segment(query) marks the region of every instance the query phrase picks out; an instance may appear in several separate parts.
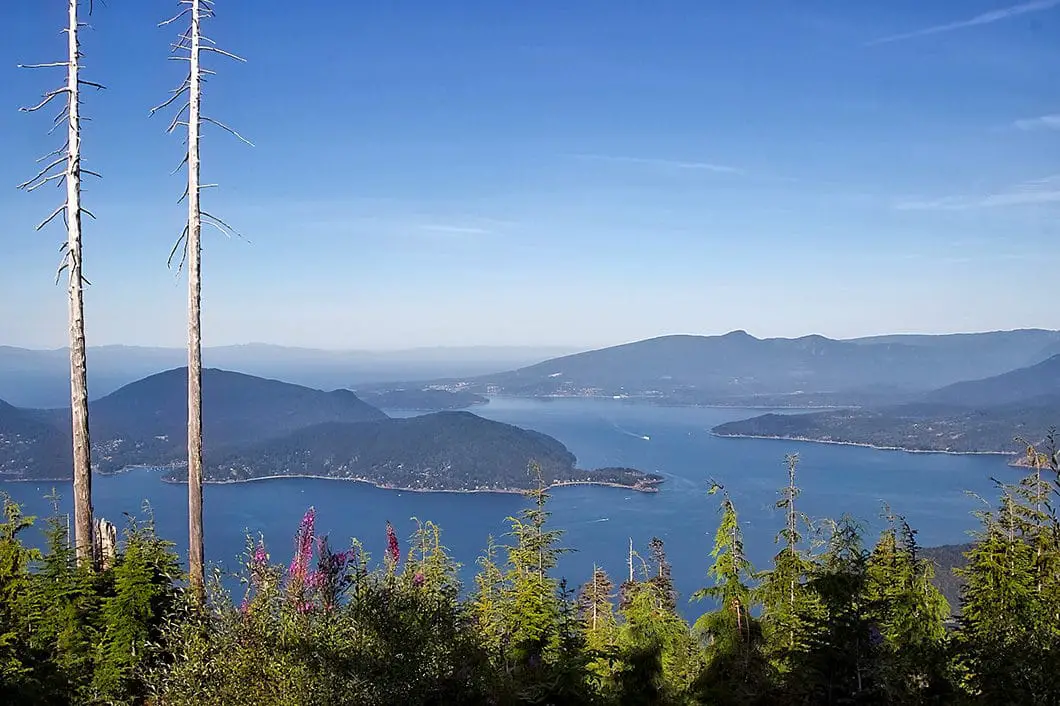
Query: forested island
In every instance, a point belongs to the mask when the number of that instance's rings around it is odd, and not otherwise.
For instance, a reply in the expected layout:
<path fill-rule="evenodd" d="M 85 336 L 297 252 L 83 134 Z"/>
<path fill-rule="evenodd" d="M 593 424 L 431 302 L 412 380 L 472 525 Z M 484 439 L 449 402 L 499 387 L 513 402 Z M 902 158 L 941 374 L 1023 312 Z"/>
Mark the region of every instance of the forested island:
<path fill-rule="evenodd" d="M 209 368 L 204 372 L 204 395 L 209 408 L 204 418 L 205 482 L 244 482 L 272 477 L 311 476 L 362 481 L 382 487 L 424 491 L 519 491 L 529 488 L 528 463 L 537 462 L 548 484 L 600 483 L 653 493 L 662 477 L 627 468 L 579 469 L 574 456 L 562 443 L 545 434 L 482 418 L 468 412 L 437 412 L 407 419 L 392 418 L 348 390 L 326 391 Z M 183 480 L 186 475 L 186 369 L 181 368 L 154 375 L 124 387 L 92 403 L 93 467 L 97 473 L 114 473 L 135 466 L 165 467 L 167 480 Z M 0 478 L 20 480 L 64 480 L 70 478 L 69 410 L 23 410 L 0 401 Z"/>
<path fill-rule="evenodd" d="M 767 438 L 869 446 L 874 448 L 929 452 L 1017 454 L 1023 449 L 1016 437 L 1035 443 L 1040 443 L 1060 417 L 1060 408 L 1049 399 L 1038 403 L 1022 403 L 985 409 L 930 405 L 906 405 L 876 410 L 839 410 L 800 414 L 767 414 L 719 425 L 711 430 L 717 436 Z"/>
<path fill-rule="evenodd" d="M 208 459 L 205 475 L 205 482 L 238 482 L 277 477 L 317 477 L 361 481 L 388 488 L 421 491 L 511 492 L 531 488 L 532 477 L 526 472 L 530 460 L 540 467 L 543 479 L 548 485 L 581 484 L 605 484 L 652 492 L 663 478 L 627 468 L 577 469 L 575 456 L 551 436 L 482 418 L 467 412 L 441 412 L 423 416 L 366 423 L 327 423 L 310 426 L 292 433 Z M 167 480 L 184 481 L 184 469 L 174 468 L 166 475 Z"/>
<path fill-rule="evenodd" d="M 1060 355 L 1054 355 L 1037 364 L 988 378 L 958 383 L 927 392 L 906 403 L 869 408 L 841 409 L 802 414 L 767 414 L 715 426 L 715 435 L 733 437 L 755 437 L 861 445 L 878 448 L 933 452 L 1014 454 L 1023 450 L 1024 442 L 1040 444 L 1060 420 Z"/>

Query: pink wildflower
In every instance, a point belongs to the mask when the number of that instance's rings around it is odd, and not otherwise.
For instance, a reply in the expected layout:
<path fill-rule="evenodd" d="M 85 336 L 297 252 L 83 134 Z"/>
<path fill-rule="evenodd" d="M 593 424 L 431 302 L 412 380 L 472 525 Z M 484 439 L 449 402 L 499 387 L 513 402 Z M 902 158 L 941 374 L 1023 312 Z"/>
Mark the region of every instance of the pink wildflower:
<path fill-rule="evenodd" d="M 400 549 L 397 537 L 393 527 L 389 521 L 386 524 L 387 546 L 386 555 L 389 561 L 395 565 L 399 562 L 400 556 Z"/>
<path fill-rule="evenodd" d="M 295 540 L 295 553 L 289 568 L 289 573 L 292 578 L 300 582 L 305 580 L 313 552 L 314 539 L 315 511 L 314 507 L 310 507 L 301 520 Z"/>
<path fill-rule="evenodd" d="M 413 585 L 418 588 L 423 586 L 425 582 L 425 575 L 421 572 L 416 572 L 413 577 Z"/>

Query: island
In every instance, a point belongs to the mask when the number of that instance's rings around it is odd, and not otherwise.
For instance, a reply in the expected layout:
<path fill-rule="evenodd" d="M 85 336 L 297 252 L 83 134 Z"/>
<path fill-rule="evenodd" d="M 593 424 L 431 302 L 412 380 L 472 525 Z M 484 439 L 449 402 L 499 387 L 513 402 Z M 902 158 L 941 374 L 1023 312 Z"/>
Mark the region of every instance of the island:
<path fill-rule="evenodd" d="M 1058 353 L 1036 364 L 991 377 L 952 384 L 920 395 L 911 402 L 874 408 L 841 409 L 807 414 L 766 414 L 713 427 L 713 434 L 728 437 L 750 437 L 860 445 L 876 448 L 931 452 L 998 454 L 1011 455 L 1025 451 L 1025 444 L 1041 445 L 1060 419 L 1060 357 Z"/>
<path fill-rule="evenodd" d="M 1060 416 L 1060 407 L 1053 405 L 1014 405 L 988 409 L 966 409 L 925 405 L 906 405 L 898 407 L 869 410 L 851 409 L 803 414 L 767 414 L 719 425 L 711 430 L 716 436 L 776 439 L 863 446 L 881 449 L 926 452 L 1013 455 L 1023 450 L 1016 437 L 1037 444 L 1043 442 L 1049 429 Z"/>
<path fill-rule="evenodd" d="M 381 487 L 414 491 L 515 492 L 529 489 L 535 481 L 527 471 L 531 461 L 537 464 L 547 485 L 595 484 L 615 486 L 653 493 L 663 477 L 627 468 L 578 469 L 575 457 L 562 443 L 547 435 L 479 417 L 468 412 L 441 412 L 411 418 L 365 423 L 327 423 L 306 427 L 290 434 L 207 459 L 203 481 L 212 483 L 241 482 L 268 478 L 305 477 L 340 479 L 365 482 Z M 166 480 L 183 481 L 187 475 L 182 467 L 169 470 Z"/>
<path fill-rule="evenodd" d="M 542 433 L 485 419 L 466 411 L 437 412 L 404 419 L 390 417 L 349 390 L 324 391 L 217 369 L 204 370 L 204 481 L 212 483 L 240 482 L 279 477 L 321 477 L 366 482 L 382 487 L 420 491 L 519 492 L 533 486 L 527 465 L 535 461 L 549 485 L 597 484 L 653 493 L 664 478 L 629 468 L 579 469 L 575 457 L 560 441 Z M 186 368 L 156 374 L 126 386 L 90 404 L 93 471 L 113 474 L 132 467 L 162 467 L 167 481 L 180 482 L 186 479 Z M 0 401 L 0 480 L 70 480 L 72 467 L 69 410 L 35 410 L 18 408 Z"/>

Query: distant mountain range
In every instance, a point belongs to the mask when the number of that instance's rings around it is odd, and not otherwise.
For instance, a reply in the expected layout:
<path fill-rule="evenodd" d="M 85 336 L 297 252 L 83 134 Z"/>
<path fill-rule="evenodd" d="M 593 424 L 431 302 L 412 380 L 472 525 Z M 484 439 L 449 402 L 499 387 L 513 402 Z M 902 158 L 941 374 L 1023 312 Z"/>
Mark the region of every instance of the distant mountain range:
<path fill-rule="evenodd" d="M 814 335 L 793 339 L 758 339 L 741 330 L 720 336 L 669 336 L 556 358 L 509 372 L 436 381 L 434 386 L 477 393 L 519 396 L 619 396 L 671 403 L 778 406 L 851 405 L 898 403 L 915 399 L 918 394 L 956 382 L 996 375 L 1043 361 L 1060 342 L 1060 331 L 1021 330 L 1015 331 L 937 336 L 901 335 L 841 341 Z"/>
<path fill-rule="evenodd" d="M 234 453 L 321 424 L 384 421 L 378 409 L 455 410 L 482 403 L 487 395 L 534 397 L 614 397 L 662 404 L 778 408 L 828 408 L 832 411 L 800 415 L 768 415 L 720 426 L 715 433 L 730 436 L 771 436 L 927 450 L 1004 452 L 1014 448 L 1012 436 L 1024 435 L 1035 441 L 1060 417 L 1060 331 L 1029 329 L 953 335 L 891 335 L 845 340 L 817 336 L 759 339 L 741 330 L 718 336 L 674 335 L 559 357 L 490 374 L 481 367 L 533 354 L 531 349 L 440 349 L 388 354 L 346 353 L 257 345 L 207 349 L 207 361 L 226 361 L 249 375 L 215 372 L 216 382 L 206 381 L 206 442 L 215 454 Z M 92 422 L 100 468 L 173 460 L 183 454 L 184 393 L 179 370 L 152 376 L 164 362 L 183 359 L 182 350 L 107 347 L 90 349 L 93 392 L 130 375 L 149 378 L 93 401 Z M 33 351 L 0 347 L 0 398 L 9 390 L 22 391 L 16 399 L 53 397 L 66 406 L 66 351 Z M 38 423 L 37 436 L 66 432 L 62 414 L 7 407 L 0 418 L 24 429 Z M 19 459 L 38 452 L 44 467 L 65 465 L 52 453 L 20 446 Z M 325 392 L 313 388 L 357 388 L 358 392 Z M 395 378 L 420 382 L 383 382 L 387 371 Z M 17 463 L 11 443 L 7 469 Z M 288 382 L 261 380 L 262 373 Z M 225 389 L 211 396 L 211 383 Z M 260 452 L 280 456 L 275 447 Z M 247 460 L 236 453 L 233 464 Z"/>
<path fill-rule="evenodd" d="M 1018 436 L 1032 443 L 1040 443 L 1052 427 L 1060 425 L 1060 357 L 1059 353 L 1038 364 L 980 380 L 957 383 L 920 395 L 913 402 L 868 409 L 849 409 L 791 415 L 769 414 L 716 426 L 713 433 L 723 436 L 751 436 L 860 444 L 881 447 L 928 451 L 1016 453 L 1021 447 L 1014 439 Z"/>
<path fill-rule="evenodd" d="M 533 363 L 546 358 L 571 352 L 561 347 L 496 347 L 426 348 L 386 352 L 364 351 L 332 351 L 259 344 L 204 348 L 204 361 L 207 366 L 286 381 L 321 389 L 333 389 L 397 379 L 426 379 L 442 377 L 477 375 Z M 60 407 L 69 405 L 69 361 L 66 349 L 35 350 L 0 345 L 0 398 L 19 407 Z M 157 372 L 186 365 L 187 355 L 185 349 L 124 346 L 89 347 L 88 354 L 90 395 L 97 399 L 125 385 Z"/>
<path fill-rule="evenodd" d="M 206 369 L 203 377 L 205 478 L 209 482 L 247 480 L 268 476 L 297 474 L 360 479 L 380 485 L 421 490 L 503 490 L 529 487 L 527 463 L 537 460 L 549 482 L 600 482 L 649 490 L 662 479 L 630 469 L 577 470 L 573 454 L 552 437 L 463 413 L 438 413 L 409 420 L 392 419 L 348 390 L 325 391 L 223 370 Z M 171 467 L 171 478 L 178 478 L 186 462 L 187 368 L 161 372 L 125 386 L 89 405 L 94 469 L 105 474 L 138 465 Z M 69 409 L 20 409 L 0 400 L 0 479 L 65 479 L 71 476 Z"/>

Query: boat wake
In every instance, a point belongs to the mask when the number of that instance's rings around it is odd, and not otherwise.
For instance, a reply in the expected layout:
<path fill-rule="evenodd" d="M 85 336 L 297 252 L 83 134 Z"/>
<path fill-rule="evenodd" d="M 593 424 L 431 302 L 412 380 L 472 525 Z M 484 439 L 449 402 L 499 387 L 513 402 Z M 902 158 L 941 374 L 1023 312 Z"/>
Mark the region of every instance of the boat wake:
<path fill-rule="evenodd" d="M 617 431 L 628 436 L 646 441 L 650 441 L 650 436 L 648 435 L 637 434 L 621 427 L 617 424 L 611 421 L 611 426 Z"/>

